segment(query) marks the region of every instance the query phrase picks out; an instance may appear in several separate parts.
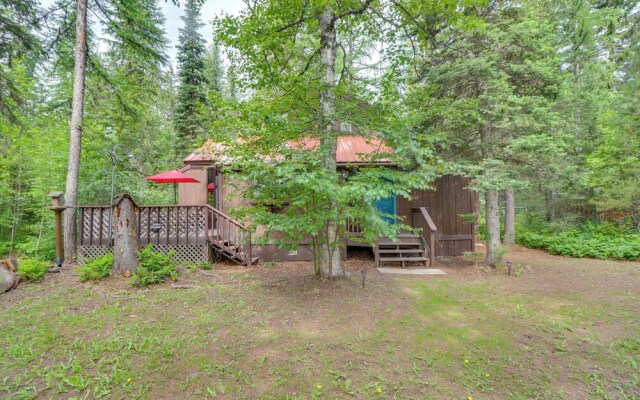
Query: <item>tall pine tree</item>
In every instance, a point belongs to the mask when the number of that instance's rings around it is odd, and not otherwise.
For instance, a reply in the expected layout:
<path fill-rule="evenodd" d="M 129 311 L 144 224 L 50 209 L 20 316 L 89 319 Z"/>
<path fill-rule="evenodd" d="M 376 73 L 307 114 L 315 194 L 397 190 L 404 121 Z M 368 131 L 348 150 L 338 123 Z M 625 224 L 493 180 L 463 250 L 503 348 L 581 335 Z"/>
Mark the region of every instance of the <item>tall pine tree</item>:
<path fill-rule="evenodd" d="M 434 37 L 433 44 L 424 65 L 424 84 L 414 86 L 407 100 L 424 113 L 422 125 L 424 136 L 441 138 L 443 142 L 443 155 L 451 162 L 469 164 L 474 176 L 476 189 L 484 193 L 487 234 L 487 264 L 493 266 L 500 262 L 500 248 L 499 190 L 509 189 L 518 184 L 517 165 L 529 161 L 521 148 L 555 140 L 549 133 L 550 123 L 554 118 L 551 99 L 557 94 L 559 63 L 551 29 L 532 18 L 527 7 L 496 2 L 482 10 L 484 26 L 471 29 L 456 28 L 446 29 Z"/>
<path fill-rule="evenodd" d="M 207 82 L 206 81 L 206 86 L 209 97 L 220 97 L 223 88 L 224 68 L 220 48 L 214 41 L 207 51 L 205 57 L 205 67 L 204 71 Z"/>
<path fill-rule="evenodd" d="M 206 120 L 203 108 L 207 102 L 206 90 L 205 61 L 205 42 L 198 30 L 203 25 L 200 19 L 200 3 L 196 0 L 187 0 L 185 4 L 185 14 L 182 18 L 184 25 L 180 30 L 178 50 L 178 94 L 174 120 L 175 128 L 181 140 L 180 147 L 182 152 L 186 152 L 197 144 L 204 137 Z"/>

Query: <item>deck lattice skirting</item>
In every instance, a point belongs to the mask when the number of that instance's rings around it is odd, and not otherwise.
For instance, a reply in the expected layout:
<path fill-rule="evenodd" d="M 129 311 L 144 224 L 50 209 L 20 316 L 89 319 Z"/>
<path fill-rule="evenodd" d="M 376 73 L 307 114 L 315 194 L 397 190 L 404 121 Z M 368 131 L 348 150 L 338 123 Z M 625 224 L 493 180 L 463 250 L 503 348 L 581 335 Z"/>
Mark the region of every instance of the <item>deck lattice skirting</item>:
<path fill-rule="evenodd" d="M 206 206 L 179 206 L 138 206 L 136 213 L 136 228 L 140 247 L 146 247 L 150 242 L 154 250 L 166 254 L 174 249 L 176 260 L 186 262 L 211 261 L 212 256 L 207 240 L 207 211 Z M 80 264 L 113 251 L 113 232 L 115 227 L 111 225 L 112 209 L 108 206 L 83 206 L 78 208 L 79 229 L 78 236 L 78 256 Z"/>

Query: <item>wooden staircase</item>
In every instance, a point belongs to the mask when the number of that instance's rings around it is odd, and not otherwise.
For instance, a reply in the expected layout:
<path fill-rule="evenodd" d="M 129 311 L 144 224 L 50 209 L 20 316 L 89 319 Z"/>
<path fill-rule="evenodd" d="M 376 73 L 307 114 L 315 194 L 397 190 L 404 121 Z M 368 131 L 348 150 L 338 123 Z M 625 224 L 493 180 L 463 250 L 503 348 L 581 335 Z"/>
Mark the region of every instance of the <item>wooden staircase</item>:
<path fill-rule="evenodd" d="M 258 257 L 252 256 L 251 233 L 239 222 L 234 220 L 229 216 L 217 209 L 207 205 L 207 223 L 209 227 L 207 239 L 212 249 L 231 261 L 248 266 L 253 264 L 258 261 Z"/>
<path fill-rule="evenodd" d="M 419 263 L 426 267 L 430 262 L 430 257 L 429 248 L 423 236 L 407 233 L 400 233 L 395 239 L 387 238 L 379 238 L 376 242 L 374 251 L 376 267 L 381 267 L 383 263 L 396 265 L 399 263 L 404 268 L 409 263 Z"/>

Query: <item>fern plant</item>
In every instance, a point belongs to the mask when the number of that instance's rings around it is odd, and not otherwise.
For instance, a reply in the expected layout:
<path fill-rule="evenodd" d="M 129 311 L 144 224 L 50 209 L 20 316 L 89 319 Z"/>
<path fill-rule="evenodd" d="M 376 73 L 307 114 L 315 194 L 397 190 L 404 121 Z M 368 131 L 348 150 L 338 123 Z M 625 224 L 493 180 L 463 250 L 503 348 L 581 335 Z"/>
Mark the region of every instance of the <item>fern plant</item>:
<path fill-rule="evenodd" d="M 76 273 L 77 272 L 79 276 L 81 281 L 98 280 L 105 278 L 109 276 L 113 267 L 114 257 L 112 253 L 109 253 L 105 255 L 98 257 L 91 261 L 87 263 L 83 266 L 77 269 Z"/>
<path fill-rule="evenodd" d="M 178 275 L 176 267 L 175 255 L 175 251 L 171 250 L 168 255 L 154 251 L 150 243 L 147 247 L 140 251 L 138 256 L 139 264 L 137 271 L 133 276 L 133 284 L 140 287 L 164 281 L 168 277 L 175 281 Z"/>
<path fill-rule="evenodd" d="M 49 263 L 45 261 L 41 261 L 32 259 L 20 259 L 18 264 L 17 273 L 22 280 L 38 281 L 43 279 L 49 267 Z"/>

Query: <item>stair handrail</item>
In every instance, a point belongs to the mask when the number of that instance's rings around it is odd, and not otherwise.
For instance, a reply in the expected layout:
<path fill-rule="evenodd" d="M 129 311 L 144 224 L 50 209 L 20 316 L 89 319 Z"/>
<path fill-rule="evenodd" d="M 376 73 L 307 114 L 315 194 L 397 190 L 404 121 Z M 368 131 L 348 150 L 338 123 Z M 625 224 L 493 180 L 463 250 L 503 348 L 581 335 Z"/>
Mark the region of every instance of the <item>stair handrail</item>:
<path fill-rule="evenodd" d="M 252 262 L 252 255 L 251 234 L 250 230 L 241 223 L 218 209 L 207 204 L 205 208 L 209 213 L 214 214 L 222 219 L 223 223 L 215 228 L 218 229 L 218 237 L 209 238 L 207 234 L 207 240 L 213 243 L 219 248 L 223 249 L 226 247 L 230 247 L 230 245 L 225 245 L 225 241 L 230 244 L 232 240 L 237 251 L 238 245 L 242 246 L 243 250 L 244 263 L 248 266 L 250 266 Z M 231 231 L 230 226 L 227 226 L 226 233 L 226 237 L 221 238 L 220 233 L 224 234 L 225 230 L 224 223 L 234 226 L 236 231 L 240 232 Z M 207 228 L 209 222 L 207 217 Z"/>
<path fill-rule="evenodd" d="M 429 244 L 428 243 L 430 263 L 432 265 L 435 261 L 435 239 L 437 232 L 437 228 L 426 208 L 427 207 L 417 207 L 410 209 L 413 211 L 418 211 L 425 221 L 428 228 Z M 426 244 L 425 232 L 422 230 L 421 236 L 425 243 Z"/>

